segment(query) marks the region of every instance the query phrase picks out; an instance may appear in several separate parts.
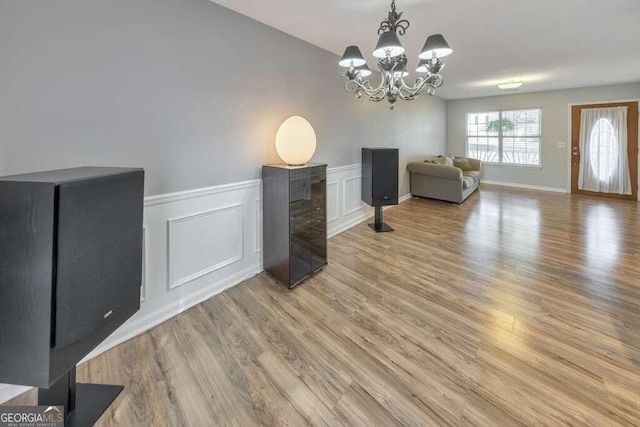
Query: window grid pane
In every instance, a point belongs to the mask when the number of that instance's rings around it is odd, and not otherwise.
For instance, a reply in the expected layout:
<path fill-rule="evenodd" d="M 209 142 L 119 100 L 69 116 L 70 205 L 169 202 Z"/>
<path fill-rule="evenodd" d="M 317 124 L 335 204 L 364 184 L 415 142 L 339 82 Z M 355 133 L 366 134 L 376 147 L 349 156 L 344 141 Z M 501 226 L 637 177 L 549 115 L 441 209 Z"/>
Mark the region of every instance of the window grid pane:
<path fill-rule="evenodd" d="M 541 109 L 519 109 L 515 110 L 507 110 L 472 113 L 467 113 L 467 127 L 466 131 L 467 143 L 467 156 L 487 162 L 528 165 L 541 165 Z"/>
<path fill-rule="evenodd" d="M 498 131 L 499 115 L 499 111 L 490 111 L 488 112 L 471 113 L 467 114 L 467 156 L 479 159 L 485 162 L 499 162 L 499 136 Z"/>

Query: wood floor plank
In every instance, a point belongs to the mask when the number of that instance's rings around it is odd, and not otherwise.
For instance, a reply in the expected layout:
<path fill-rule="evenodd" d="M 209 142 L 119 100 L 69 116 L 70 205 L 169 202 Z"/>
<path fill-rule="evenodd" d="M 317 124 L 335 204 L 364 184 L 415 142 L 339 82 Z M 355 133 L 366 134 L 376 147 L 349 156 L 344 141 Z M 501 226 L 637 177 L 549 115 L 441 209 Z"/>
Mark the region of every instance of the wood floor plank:
<path fill-rule="evenodd" d="M 308 422 L 314 425 L 338 425 L 338 420 L 335 416 L 317 397 L 295 373 L 285 361 L 278 355 L 271 351 L 267 351 L 260 356 L 258 360 L 260 364 L 280 390 L 283 395 L 295 406 Z"/>
<path fill-rule="evenodd" d="M 336 370 L 329 360 L 323 360 L 316 357 L 314 353 L 307 348 L 301 339 L 301 335 L 304 331 L 286 316 L 286 312 L 275 310 L 272 303 L 261 305 L 254 297 L 255 293 L 247 294 L 243 288 L 229 294 L 235 303 L 244 308 L 254 323 L 259 326 L 260 331 L 269 338 L 272 347 L 285 361 L 295 373 L 327 408 L 332 409 L 351 382 L 351 378 Z"/>
<path fill-rule="evenodd" d="M 399 425 L 408 426 L 471 425 L 475 426 L 640 425 L 640 210 L 635 202 L 485 186 L 462 205 L 414 198 L 385 213 L 385 220 L 396 229 L 393 233 L 374 233 L 364 222 L 330 239 L 328 268 L 292 291 L 281 286 L 262 273 L 94 359 L 78 368 L 79 380 L 126 385 L 126 389 L 99 422 L 99 426 L 320 425 Z M 33 391 L 8 403 L 35 402 Z"/>
<path fill-rule="evenodd" d="M 367 393 L 367 392 L 354 381 L 333 410 L 343 424 L 353 426 L 385 426 L 389 427 L 402 425 L 395 419 Z"/>
<path fill-rule="evenodd" d="M 179 327 L 176 319 L 172 319 L 164 323 L 164 330 L 152 330 L 151 334 L 156 346 L 163 350 L 156 353 L 160 368 L 171 391 L 171 395 L 175 401 L 184 420 L 184 425 L 204 425 L 214 419 L 219 423 L 225 423 L 226 419 L 224 411 L 219 405 L 211 404 L 212 400 L 197 378 L 189 363 L 190 356 L 184 353 L 180 341 L 182 341 L 184 332 Z"/>
<path fill-rule="evenodd" d="M 221 296 L 197 307 L 199 317 L 191 319 L 193 327 L 207 337 L 205 344 L 216 356 L 222 365 L 233 384 L 233 389 L 244 401 L 244 406 L 255 414 L 256 419 L 262 424 L 271 425 L 304 425 L 306 421 L 269 379 L 266 373 L 259 365 L 257 361 L 258 357 L 267 350 L 261 347 L 263 340 L 256 329 L 241 315 L 230 299 Z"/>
<path fill-rule="evenodd" d="M 489 401 L 480 396 L 471 389 L 468 393 L 460 424 L 464 426 L 477 426 L 481 427 L 490 426 L 513 427 L 525 425 L 507 412 L 496 406 Z"/>

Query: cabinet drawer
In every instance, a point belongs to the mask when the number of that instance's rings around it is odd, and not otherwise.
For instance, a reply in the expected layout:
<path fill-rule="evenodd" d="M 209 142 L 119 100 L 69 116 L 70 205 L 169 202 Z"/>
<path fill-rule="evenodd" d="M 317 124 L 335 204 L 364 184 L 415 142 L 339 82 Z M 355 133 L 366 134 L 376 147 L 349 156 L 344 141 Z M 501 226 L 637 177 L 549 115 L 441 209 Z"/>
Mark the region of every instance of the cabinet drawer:
<path fill-rule="evenodd" d="M 293 202 L 305 200 L 309 200 L 311 197 L 311 171 L 308 169 L 304 169 L 300 170 L 294 170 L 290 172 L 290 202 Z"/>
<path fill-rule="evenodd" d="M 324 166 L 316 166 L 318 167 L 313 167 L 311 170 L 311 182 L 315 184 L 316 183 L 320 183 L 326 181 L 326 167 Z"/>
<path fill-rule="evenodd" d="M 310 212 L 296 217 L 291 217 L 290 222 L 290 226 L 291 232 L 303 229 L 311 225 L 315 219 L 314 212 Z"/>

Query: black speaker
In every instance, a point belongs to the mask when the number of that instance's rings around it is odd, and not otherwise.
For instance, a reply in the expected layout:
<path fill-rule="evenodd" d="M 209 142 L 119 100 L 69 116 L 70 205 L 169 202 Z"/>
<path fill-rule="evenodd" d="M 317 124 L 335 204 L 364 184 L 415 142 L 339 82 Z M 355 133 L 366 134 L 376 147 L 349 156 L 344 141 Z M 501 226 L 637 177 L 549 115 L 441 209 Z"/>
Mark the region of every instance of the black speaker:
<path fill-rule="evenodd" d="M 373 207 L 380 206 L 394 205 L 398 204 L 398 171 L 399 153 L 398 149 L 392 148 L 362 148 L 362 200 Z"/>
<path fill-rule="evenodd" d="M 362 200 L 369 205 L 375 207 L 375 224 L 368 224 L 375 230 L 379 232 L 384 231 L 392 231 L 394 230 L 382 221 L 382 206 L 393 205 L 398 205 L 398 199 L 399 151 L 395 148 L 362 148 Z"/>
<path fill-rule="evenodd" d="M 83 167 L 79 168 L 4 177 L 0 178 L 0 342 L 0 382 L 34 386 L 44 389 L 64 388 L 59 383 L 75 387 L 75 365 L 136 312 L 140 306 L 140 290 L 142 274 L 142 247 L 144 172 L 140 169 Z M 72 405 L 76 402 L 44 402 L 48 404 Z M 69 384 L 72 375 L 74 384 Z"/>

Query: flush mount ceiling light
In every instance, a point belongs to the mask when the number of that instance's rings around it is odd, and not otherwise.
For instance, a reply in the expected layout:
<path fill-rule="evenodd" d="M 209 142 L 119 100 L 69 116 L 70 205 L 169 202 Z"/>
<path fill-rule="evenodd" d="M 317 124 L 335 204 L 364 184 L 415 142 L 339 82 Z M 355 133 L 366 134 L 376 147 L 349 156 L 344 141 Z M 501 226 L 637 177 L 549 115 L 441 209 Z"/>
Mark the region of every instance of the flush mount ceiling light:
<path fill-rule="evenodd" d="M 522 86 L 524 82 L 520 81 L 511 81 L 503 83 L 497 85 L 498 88 L 504 91 L 513 91 L 517 90 Z"/>
<path fill-rule="evenodd" d="M 440 33 L 428 37 L 421 52 L 418 56 L 420 60 L 416 71 L 427 75 L 418 77 L 414 85 L 410 86 L 405 83 L 404 78 L 409 74 L 407 70 L 407 59 L 402 45 L 398 36 L 404 36 L 410 24 L 407 20 L 402 19 L 402 12 L 396 12 L 395 0 L 392 0 L 391 9 L 387 18 L 381 22 L 378 31 L 379 39 L 373 52 L 373 56 L 377 59 L 377 63 L 381 79 L 380 85 L 374 88 L 366 78 L 372 74 L 365 61 L 360 50 L 357 46 L 348 46 L 339 62 L 340 66 L 347 68 L 342 74 L 348 79 L 344 88 L 358 99 L 364 94 L 370 101 L 379 102 L 386 98 L 393 110 L 396 100 L 414 100 L 424 89 L 430 95 L 435 95 L 436 89 L 443 84 L 443 78 L 439 73 L 445 65 L 442 58 L 452 53 L 451 49 L 445 39 Z"/>

